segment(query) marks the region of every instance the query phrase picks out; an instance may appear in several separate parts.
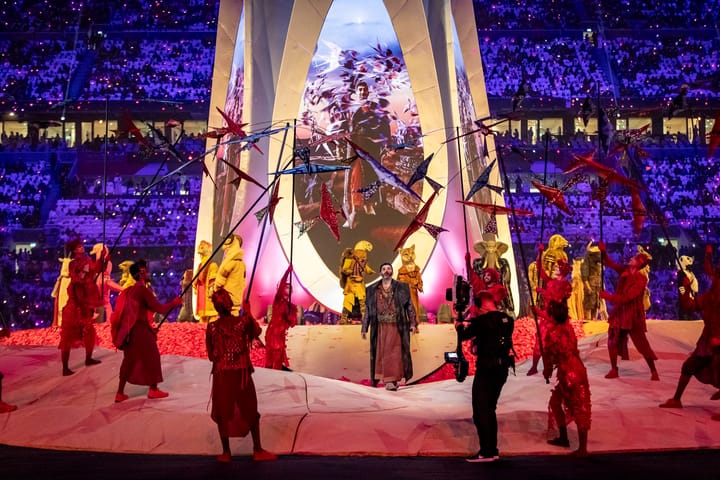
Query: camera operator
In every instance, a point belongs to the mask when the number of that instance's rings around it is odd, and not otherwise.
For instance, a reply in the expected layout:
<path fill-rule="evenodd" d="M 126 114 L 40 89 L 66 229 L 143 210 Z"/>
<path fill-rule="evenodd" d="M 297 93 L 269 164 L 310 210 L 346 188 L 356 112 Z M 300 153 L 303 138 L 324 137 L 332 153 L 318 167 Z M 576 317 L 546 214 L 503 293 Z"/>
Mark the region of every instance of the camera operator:
<path fill-rule="evenodd" d="M 473 351 L 476 355 L 476 368 L 472 388 L 473 421 L 478 433 L 480 449 L 476 454 L 465 459 L 469 462 L 492 462 L 499 459 L 499 452 L 497 446 L 497 423 L 496 410 L 497 402 L 508 375 L 508 368 L 514 363 L 511 355 L 513 318 L 497 309 L 497 304 L 507 293 L 505 287 L 496 283 L 485 290 L 474 292 L 476 315 L 467 322 L 456 321 L 455 326 L 461 340 L 473 339 Z"/>

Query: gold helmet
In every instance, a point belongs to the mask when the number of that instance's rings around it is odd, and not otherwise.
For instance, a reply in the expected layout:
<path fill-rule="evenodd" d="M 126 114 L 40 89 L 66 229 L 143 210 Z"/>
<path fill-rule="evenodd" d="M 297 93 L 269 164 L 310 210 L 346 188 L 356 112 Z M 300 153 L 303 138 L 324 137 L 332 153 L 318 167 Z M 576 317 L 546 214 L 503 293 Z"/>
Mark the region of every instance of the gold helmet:
<path fill-rule="evenodd" d="M 565 238 L 558 234 L 554 234 L 549 238 L 548 245 L 549 249 L 563 249 L 569 246 L 569 242 Z"/>
<path fill-rule="evenodd" d="M 354 250 L 364 250 L 368 252 L 372 251 L 373 247 L 373 246 L 370 242 L 365 240 L 360 240 L 362 241 L 357 242 L 354 247 Z"/>

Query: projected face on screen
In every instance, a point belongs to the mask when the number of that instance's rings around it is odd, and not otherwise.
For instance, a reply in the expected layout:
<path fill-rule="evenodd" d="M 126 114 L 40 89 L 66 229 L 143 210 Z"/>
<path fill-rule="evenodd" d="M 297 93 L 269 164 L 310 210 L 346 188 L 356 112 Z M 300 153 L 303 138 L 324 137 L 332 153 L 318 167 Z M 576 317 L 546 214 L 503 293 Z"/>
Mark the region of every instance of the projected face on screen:
<path fill-rule="evenodd" d="M 334 208 L 343 212 L 337 217 L 340 226 L 340 244 L 320 221 L 307 232 L 318 253 L 328 267 L 335 271 L 343 249 L 361 240 L 369 240 L 375 246 L 369 263 L 372 267 L 396 257 L 392 249 L 420 207 L 419 199 L 403 189 L 423 159 L 422 133 L 409 77 L 389 16 L 380 0 L 359 3 L 346 0 L 336 0 L 331 7 L 321 33 L 310 68 L 299 112 L 298 145 L 310 147 L 310 163 L 324 165 L 348 165 L 349 170 L 296 177 L 296 202 L 303 221 L 319 215 L 321 187 L 324 182 L 333 197 Z M 344 138 L 322 143 L 322 138 L 334 134 L 347 134 Z M 420 196 L 422 182 L 417 182 L 412 188 Z M 358 156 L 358 149 L 367 154 Z"/>

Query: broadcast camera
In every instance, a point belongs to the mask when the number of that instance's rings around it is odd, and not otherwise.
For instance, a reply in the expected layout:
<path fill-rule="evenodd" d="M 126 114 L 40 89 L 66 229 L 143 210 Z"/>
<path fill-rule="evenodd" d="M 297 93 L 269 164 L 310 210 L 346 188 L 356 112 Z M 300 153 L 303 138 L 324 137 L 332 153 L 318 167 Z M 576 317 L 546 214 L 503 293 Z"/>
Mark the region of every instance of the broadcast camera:
<path fill-rule="evenodd" d="M 452 302 L 454 309 L 458 316 L 458 321 L 462 322 L 464 313 L 470 302 L 471 294 L 471 288 L 469 284 L 462 276 L 456 275 L 451 288 L 446 289 L 446 300 Z M 462 343 L 458 334 L 457 348 L 455 352 L 445 352 L 444 356 L 446 362 L 454 365 L 454 369 L 455 377 L 458 382 L 463 382 L 469 373 L 469 364 L 462 351 Z"/>
<path fill-rule="evenodd" d="M 471 296 L 471 288 L 469 283 L 460 275 L 455 275 L 452 288 L 446 288 L 446 300 L 452 302 L 454 309 L 458 314 L 460 316 L 465 310 L 469 304 Z"/>

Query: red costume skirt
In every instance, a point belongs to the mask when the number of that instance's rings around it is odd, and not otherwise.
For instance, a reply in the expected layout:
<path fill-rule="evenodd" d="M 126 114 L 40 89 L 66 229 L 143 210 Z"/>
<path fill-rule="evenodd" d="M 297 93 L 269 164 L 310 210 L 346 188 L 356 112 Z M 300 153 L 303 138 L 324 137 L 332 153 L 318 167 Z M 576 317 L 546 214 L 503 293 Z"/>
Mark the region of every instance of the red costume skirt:
<path fill-rule="evenodd" d="M 213 373 L 211 419 L 217 423 L 220 435 L 224 437 L 243 437 L 247 435 L 251 428 L 259 422 L 260 415 L 257 409 L 257 399 L 255 387 L 249 369 L 242 369 L 238 370 L 222 370 Z"/>
<path fill-rule="evenodd" d="M 283 366 L 289 365 L 289 361 L 286 352 L 285 348 L 276 349 L 266 348 L 265 367 L 271 369 L 281 370 Z"/>
<path fill-rule="evenodd" d="M 137 321 L 130 332 L 128 345 L 124 351 L 124 355 L 120 370 L 120 378 L 132 384 L 152 386 L 163 381 L 160 356 L 157 344 L 156 336 L 149 324 L 143 321 Z"/>
<path fill-rule="evenodd" d="M 68 302 L 62 310 L 62 319 L 59 348 L 62 350 L 68 350 L 72 348 L 83 346 L 94 345 L 98 343 L 93 318 L 94 310 L 78 306 L 72 302 Z"/>
<path fill-rule="evenodd" d="M 682 374 L 690 376 L 695 376 L 697 380 L 703 383 L 711 385 L 720 389 L 720 347 L 715 347 L 712 351 L 712 355 L 706 356 L 699 355 L 694 351 L 684 362 L 681 369 Z"/>
<path fill-rule="evenodd" d="M 550 428 L 553 429 L 556 418 L 553 412 L 556 409 L 563 409 L 565 417 L 565 424 L 559 426 L 567 426 L 570 422 L 575 421 L 578 428 L 587 431 L 590 429 L 591 421 L 591 395 L 586 371 L 584 367 L 575 369 L 576 371 L 565 372 L 558 369 L 557 379 L 558 381 L 552 391 L 549 403 L 550 423 Z"/>

